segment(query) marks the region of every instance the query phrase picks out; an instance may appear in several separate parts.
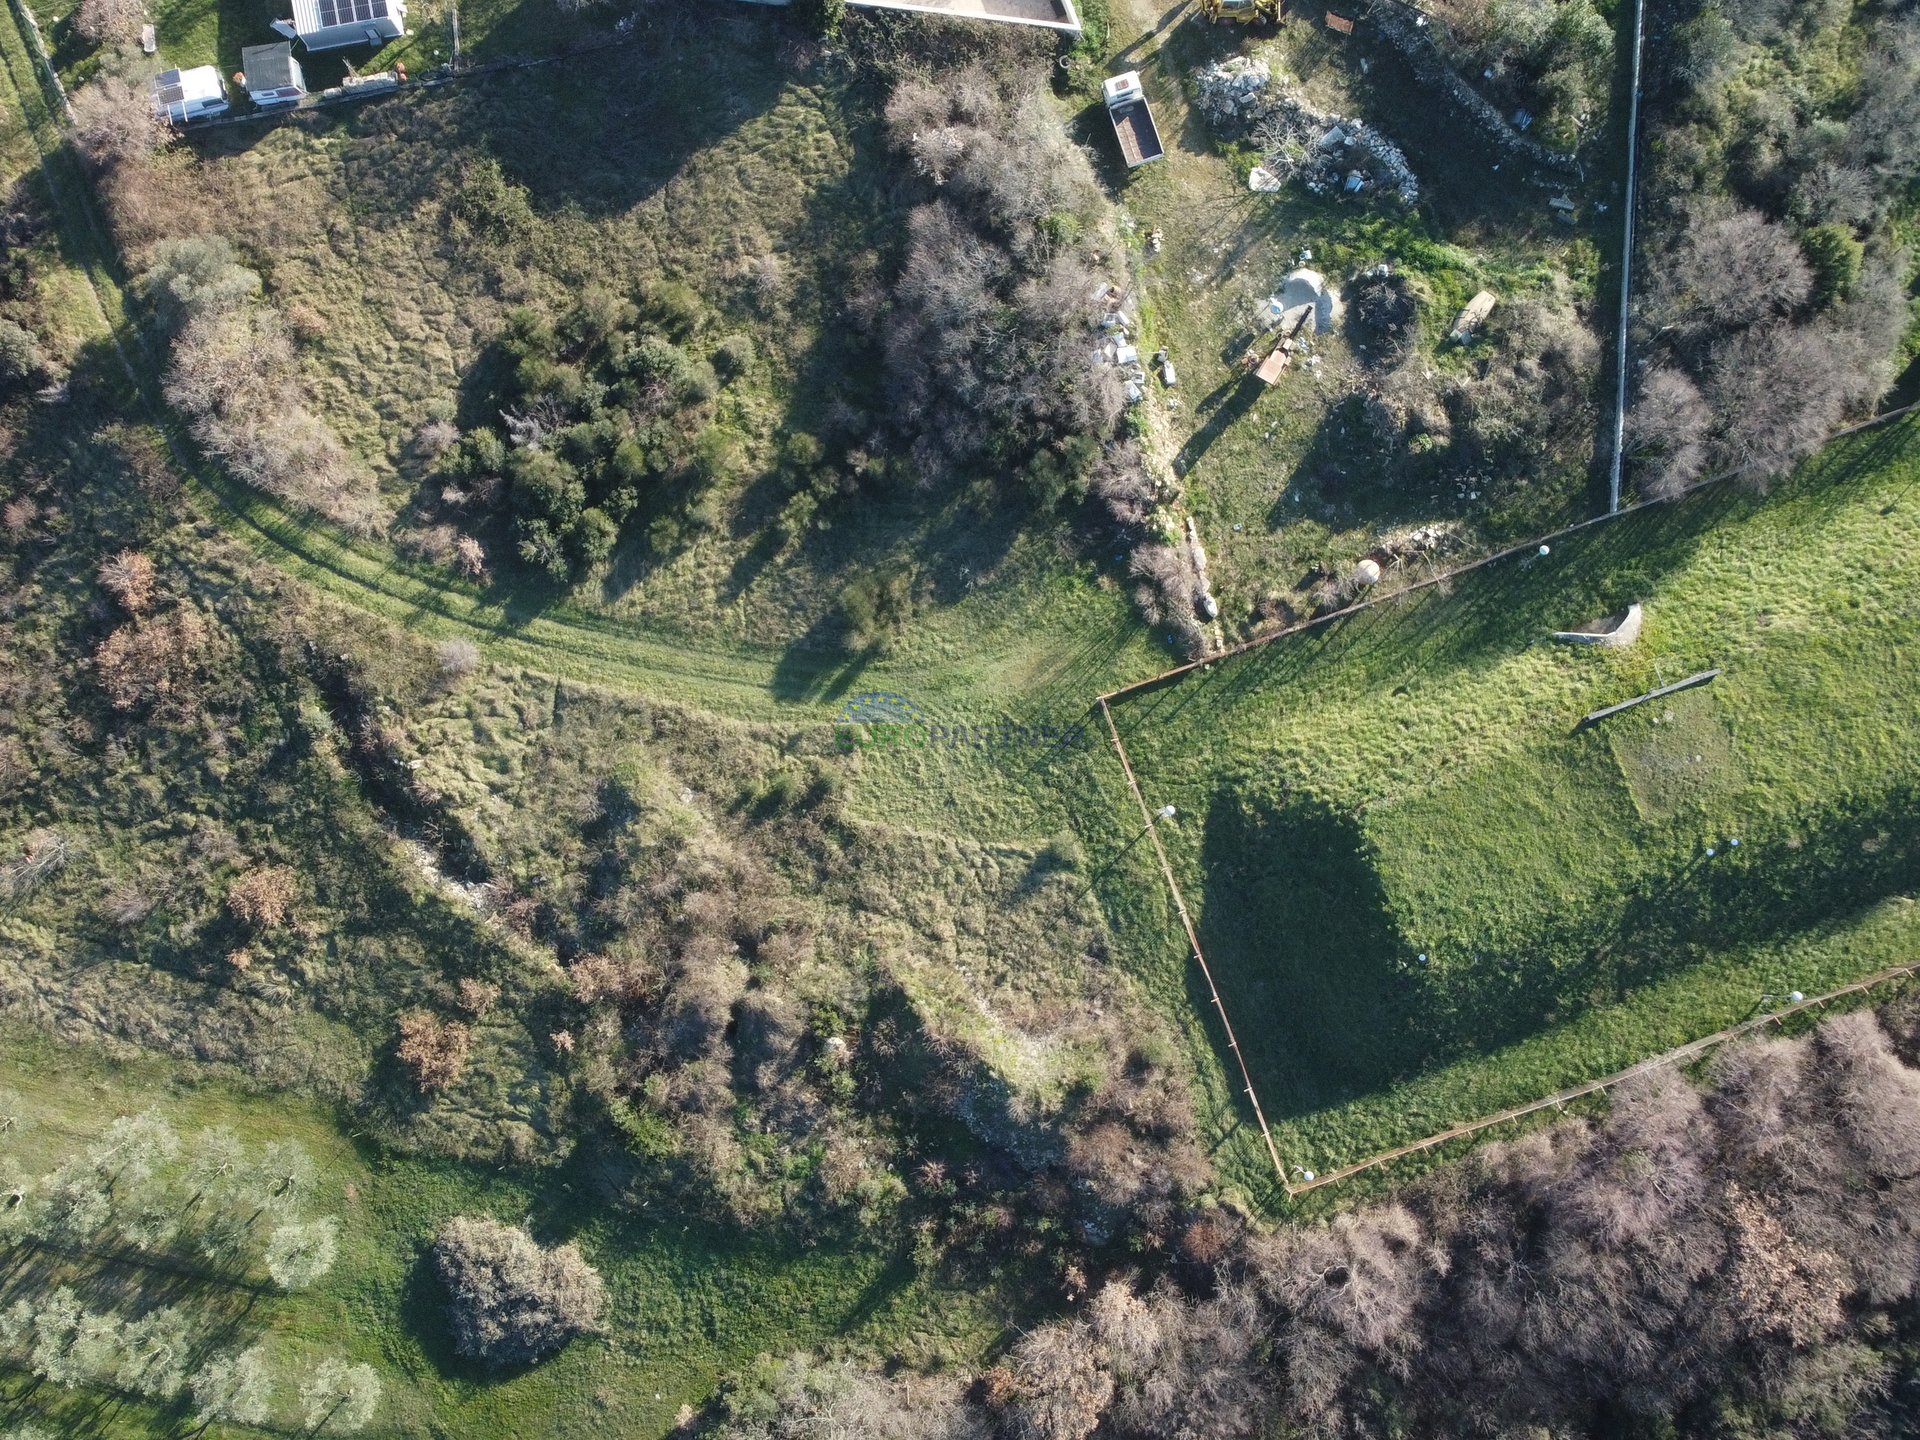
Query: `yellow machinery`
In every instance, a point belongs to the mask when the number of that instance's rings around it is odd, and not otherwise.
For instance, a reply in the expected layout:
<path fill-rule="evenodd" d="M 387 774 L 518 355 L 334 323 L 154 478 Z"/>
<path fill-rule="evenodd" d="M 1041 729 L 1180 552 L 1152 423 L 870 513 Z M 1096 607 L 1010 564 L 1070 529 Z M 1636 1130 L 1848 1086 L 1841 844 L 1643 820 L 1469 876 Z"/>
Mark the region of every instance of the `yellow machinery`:
<path fill-rule="evenodd" d="M 1238 23 L 1277 22 L 1280 17 L 1281 0 L 1200 0 L 1200 11 L 1203 17 L 1216 23 L 1225 21 Z"/>

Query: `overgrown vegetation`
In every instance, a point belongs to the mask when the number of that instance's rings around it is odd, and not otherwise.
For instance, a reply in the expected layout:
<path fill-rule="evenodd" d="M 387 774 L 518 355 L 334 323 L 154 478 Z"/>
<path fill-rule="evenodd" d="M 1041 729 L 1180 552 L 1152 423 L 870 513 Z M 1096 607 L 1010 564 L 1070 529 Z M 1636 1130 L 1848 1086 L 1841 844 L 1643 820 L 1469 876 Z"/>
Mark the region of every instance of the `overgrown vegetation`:
<path fill-rule="evenodd" d="M 1654 69 L 1657 104 L 1647 180 L 1652 237 L 1644 260 L 1649 302 L 1640 315 L 1643 360 L 1633 424 L 1643 482 L 1650 494 L 1669 494 L 1701 473 L 1734 471 L 1762 486 L 1786 473 L 1848 415 L 1865 412 L 1890 388 L 1907 356 L 1901 342 L 1916 322 L 1909 298 L 1914 259 L 1906 243 L 1914 211 L 1913 179 L 1920 174 L 1920 29 L 1900 7 L 1728 3 L 1656 8 L 1649 19 L 1667 39 Z"/>
<path fill-rule="evenodd" d="M 1524 1426 L 1583 1435 L 1636 1426 L 1682 1436 L 1751 1433 L 1904 1434 L 1915 1369 L 1914 1167 L 1920 1160 L 1920 1060 L 1910 1003 L 1894 1014 L 1892 1036 L 1867 1012 L 1829 1020 L 1811 1040 L 1754 1042 L 1720 1056 L 1704 1094 L 1668 1070 L 1621 1090 L 1603 1124 L 1575 1121 L 1482 1151 L 1467 1165 L 1323 1227 L 1263 1235 L 1220 1213 L 1195 1216 L 1177 1262 L 1156 1282 L 1120 1274 L 1104 1284 L 1078 1316 L 1029 1333 L 983 1380 L 979 1410 L 952 1398 L 925 1433 L 965 1434 L 992 1415 L 1003 1434 L 1036 1440 L 1083 1440 L 1094 1433 L 1169 1440 L 1200 1432 L 1215 1436 L 1369 1434 L 1404 1426 L 1441 1433 L 1494 1434 Z M 836 1376 L 793 1362 L 777 1376 L 794 1410 L 829 1414 Z M 881 1402 L 845 1415 L 843 1434 L 896 1434 L 884 1387 L 853 1379 Z M 786 1434 L 736 1425 L 731 1434 Z"/>

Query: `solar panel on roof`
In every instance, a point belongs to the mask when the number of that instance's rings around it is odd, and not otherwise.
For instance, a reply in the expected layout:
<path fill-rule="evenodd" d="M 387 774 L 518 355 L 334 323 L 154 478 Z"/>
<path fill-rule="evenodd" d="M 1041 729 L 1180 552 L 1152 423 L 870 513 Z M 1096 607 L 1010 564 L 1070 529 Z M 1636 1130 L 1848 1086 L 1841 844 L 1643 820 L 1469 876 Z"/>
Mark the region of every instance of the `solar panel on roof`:
<path fill-rule="evenodd" d="M 163 105 L 169 105 L 178 103 L 184 100 L 185 94 L 183 87 L 177 84 L 158 89 L 156 93 L 156 99 Z"/>
<path fill-rule="evenodd" d="M 367 22 L 376 18 L 385 18 L 388 14 L 387 0 L 318 0 L 317 7 L 320 24 L 325 27 Z"/>

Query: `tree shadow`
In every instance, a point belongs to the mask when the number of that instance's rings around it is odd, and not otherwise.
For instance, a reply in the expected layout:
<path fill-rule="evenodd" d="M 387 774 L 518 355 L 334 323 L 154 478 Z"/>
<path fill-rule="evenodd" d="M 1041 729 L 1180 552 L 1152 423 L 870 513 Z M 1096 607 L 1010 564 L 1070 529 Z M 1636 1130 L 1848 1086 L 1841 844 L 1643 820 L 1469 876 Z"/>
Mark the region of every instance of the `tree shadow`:
<path fill-rule="evenodd" d="M 1388 1085 L 1418 1057 L 1409 1035 L 1411 984 L 1398 967 L 1405 946 L 1396 932 L 1367 841 L 1358 823 L 1311 795 L 1241 796 L 1223 788 L 1209 802 L 1201 851 L 1203 905 L 1198 923 L 1201 943 L 1269 1119 L 1280 1119 L 1334 1106 Z M 1191 1003 L 1216 1026 L 1203 980 L 1195 968 L 1188 977 Z"/>
<path fill-rule="evenodd" d="M 1196 404 L 1195 413 L 1208 416 L 1207 420 L 1182 446 L 1173 461 L 1174 474 L 1184 477 L 1199 463 L 1225 433 L 1249 412 L 1271 389 L 1253 373 L 1241 373 L 1227 380 Z"/>

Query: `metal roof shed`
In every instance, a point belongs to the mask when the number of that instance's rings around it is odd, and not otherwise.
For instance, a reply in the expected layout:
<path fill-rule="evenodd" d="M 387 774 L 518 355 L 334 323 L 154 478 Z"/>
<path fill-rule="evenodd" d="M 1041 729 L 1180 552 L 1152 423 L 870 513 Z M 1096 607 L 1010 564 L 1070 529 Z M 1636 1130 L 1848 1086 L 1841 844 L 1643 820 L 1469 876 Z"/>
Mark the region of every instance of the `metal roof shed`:
<path fill-rule="evenodd" d="M 279 43 L 243 48 L 241 80 L 255 104 L 267 107 L 296 103 L 307 91 L 299 62 L 293 58 L 291 44 Z"/>
<path fill-rule="evenodd" d="M 391 40 L 405 36 L 406 0 L 293 0 L 293 19 L 273 21 L 273 28 L 290 39 L 299 39 L 310 52 L 366 44 L 379 48 Z"/>

